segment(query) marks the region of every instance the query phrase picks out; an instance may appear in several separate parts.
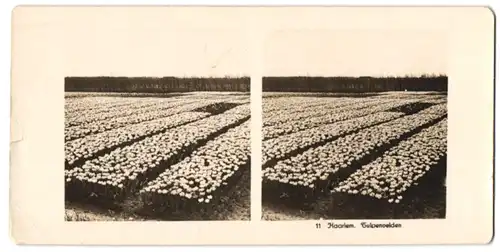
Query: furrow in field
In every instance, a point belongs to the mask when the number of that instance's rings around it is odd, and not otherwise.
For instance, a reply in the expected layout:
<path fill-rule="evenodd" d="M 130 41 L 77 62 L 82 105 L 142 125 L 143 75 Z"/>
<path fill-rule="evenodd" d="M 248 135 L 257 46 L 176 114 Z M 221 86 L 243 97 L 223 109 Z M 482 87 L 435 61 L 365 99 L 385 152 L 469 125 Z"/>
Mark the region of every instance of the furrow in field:
<path fill-rule="evenodd" d="M 379 112 L 377 113 L 369 114 L 365 116 L 342 121 L 335 124 L 328 124 L 307 130 L 301 131 L 271 139 L 263 141 L 263 148 L 262 161 L 263 167 L 267 167 L 278 161 L 295 155 L 312 147 L 321 145 L 338 137 L 358 131 L 365 128 L 369 127 L 395 119 L 404 115 L 403 113 L 393 112 Z"/>
<path fill-rule="evenodd" d="M 109 198 L 122 199 L 156 177 L 172 165 L 178 162 L 198 148 L 219 135 L 249 119 L 251 115 L 237 112 L 247 110 L 247 105 L 240 105 L 223 113 L 193 122 L 144 139 L 114 150 L 109 153 L 87 161 L 81 166 L 65 171 L 67 191 L 93 193 L 98 196 Z"/>
<path fill-rule="evenodd" d="M 209 113 L 199 112 L 185 112 L 167 117 L 144 122 L 123 127 L 91 135 L 86 136 L 82 138 L 76 139 L 65 143 L 65 151 L 66 167 L 69 168 L 80 165 L 87 160 L 106 153 L 116 148 L 125 146 L 132 143 L 143 139 L 146 137 L 163 132 L 168 129 L 174 128 L 209 116 Z"/>
<path fill-rule="evenodd" d="M 403 100 L 399 101 L 393 101 L 372 106 L 366 106 L 361 104 L 347 110 L 340 110 L 324 116 L 305 118 L 301 119 L 301 120 L 285 122 L 267 127 L 263 127 L 263 140 L 267 140 L 301 131 L 318 127 L 322 125 L 329 124 L 364 116 L 375 113 L 392 109 L 409 104 L 416 103 L 418 100 Z"/>
<path fill-rule="evenodd" d="M 429 173 L 431 169 L 439 169 L 435 166 L 440 162 L 440 159 L 445 158 L 447 149 L 447 119 L 445 118 L 439 122 L 404 140 L 388 150 L 381 156 L 350 175 L 346 180 L 341 181 L 334 191 L 356 195 L 361 195 L 386 200 L 390 203 L 398 203 L 402 200 L 405 193 L 412 187 L 418 184 L 421 179 Z"/>
<path fill-rule="evenodd" d="M 428 112 L 436 109 L 431 107 L 420 112 L 361 130 L 355 133 L 340 137 L 333 141 L 328 142 L 323 145 L 311 148 L 297 155 L 291 157 L 285 160 L 280 160 L 270 167 L 264 168 L 264 179 L 269 182 L 283 184 L 322 191 L 332 183 L 335 183 L 344 179 L 354 172 L 362 165 L 368 162 L 399 142 L 413 135 L 423 129 L 432 125 L 446 117 L 446 112 L 441 114 Z"/>
<path fill-rule="evenodd" d="M 274 113 L 267 113 L 263 121 L 263 127 L 268 127 L 276 125 L 282 125 L 288 123 L 292 121 L 298 121 L 303 119 L 308 120 L 316 117 L 320 117 L 329 116 L 333 114 L 340 113 L 347 111 L 354 110 L 369 108 L 369 107 L 394 102 L 387 100 L 370 100 L 367 99 L 359 101 L 348 101 L 339 103 L 335 102 L 321 106 L 321 110 L 315 107 L 307 107 L 299 111 L 277 111 Z"/>
<path fill-rule="evenodd" d="M 433 114 L 446 114 L 447 112 L 447 104 L 445 103 L 440 103 L 438 104 L 433 106 L 428 109 L 422 111 L 422 113 Z"/>
<path fill-rule="evenodd" d="M 195 103 L 200 101 L 193 100 L 175 101 L 169 101 L 168 99 L 148 103 L 132 104 L 126 108 L 121 107 L 108 108 L 88 114 L 80 114 L 72 117 L 68 117 L 65 123 L 66 127 L 70 127 L 75 126 L 82 124 L 95 122 L 113 118 L 124 117 L 136 114 L 148 113 L 150 111 L 154 111 L 167 109 L 189 104 Z"/>
<path fill-rule="evenodd" d="M 161 110 L 155 110 L 140 114 L 136 114 L 128 116 L 115 118 L 77 125 L 78 126 L 69 127 L 65 128 L 65 139 L 68 141 L 90 135 L 99 133 L 118 128 L 143 122 L 161 118 L 170 116 L 184 112 L 192 111 L 211 105 L 221 103 L 217 100 L 213 100 L 209 101 L 200 101 L 196 103 L 187 104 L 179 107 Z"/>
<path fill-rule="evenodd" d="M 149 204 L 160 205 L 172 205 L 180 201 L 206 204 L 211 202 L 220 198 L 223 190 L 236 184 L 244 169 L 248 169 L 250 160 L 250 121 L 246 121 L 241 125 L 231 129 L 215 138 L 196 150 L 177 164 L 173 165 L 154 180 L 148 183 L 141 191 L 142 199 Z"/>

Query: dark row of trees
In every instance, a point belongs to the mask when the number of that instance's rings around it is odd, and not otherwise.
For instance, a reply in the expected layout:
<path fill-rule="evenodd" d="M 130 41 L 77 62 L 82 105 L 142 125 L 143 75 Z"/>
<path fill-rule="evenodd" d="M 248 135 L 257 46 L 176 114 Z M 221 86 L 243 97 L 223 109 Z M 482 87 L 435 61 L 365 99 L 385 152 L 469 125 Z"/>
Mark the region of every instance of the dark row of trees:
<path fill-rule="evenodd" d="M 311 77 L 307 76 L 277 77 L 263 77 L 263 91 L 280 92 L 372 92 L 395 91 L 447 91 L 448 83 L 448 77 L 443 75 L 437 76 L 424 76 L 414 77 L 410 76 L 400 77 Z M 130 92 L 153 93 L 181 92 L 202 91 L 225 91 L 246 92 L 250 92 L 250 77 L 208 77 L 204 78 L 198 77 L 189 77 L 185 78 L 175 77 L 108 77 L 101 76 L 97 77 L 65 77 L 65 91 L 69 92 L 73 91 L 84 92 Z"/>
<path fill-rule="evenodd" d="M 130 92 L 153 93 L 178 92 L 205 91 L 237 91 L 246 92 L 250 91 L 250 77 L 224 77 L 210 78 L 190 77 L 186 78 L 172 77 L 108 77 L 101 76 L 97 77 L 65 77 L 65 91 L 70 92 L 74 91 L 83 92 Z"/>
<path fill-rule="evenodd" d="M 401 77 L 310 77 L 306 76 L 300 77 L 263 77 L 263 91 L 274 92 L 363 92 L 406 91 L 447 91 L 448 81 L 448 77 L 443 75 L 437 76 L 425 76 L 413 77 L 409 76 Z"/>

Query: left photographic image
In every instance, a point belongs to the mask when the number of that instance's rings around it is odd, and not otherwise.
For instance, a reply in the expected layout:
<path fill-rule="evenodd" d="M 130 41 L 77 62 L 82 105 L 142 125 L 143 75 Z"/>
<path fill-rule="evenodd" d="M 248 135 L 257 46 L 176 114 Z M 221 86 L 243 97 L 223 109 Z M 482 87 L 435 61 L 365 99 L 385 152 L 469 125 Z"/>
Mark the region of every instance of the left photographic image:
<path fill-rule="evenodd" d="M 250 99 L 249 94 L 250 78 L 187 78 L 165 77 L 161 78 L 145 77 L 136 78 L 124 77 L 66 77 L 65 82 L 65 181 L 66 221 L 161 220 L 250 220 Z"/>
<path fill-rule="evenodd" d="M 237 221 L 250 220 L 250 76 L 247 64 L 249 46 L 247 36 L 241 29 L 241 22 L 228 22 L 232 17 L 208 23 L 204 19 L 187 21 L 186 17 L 195 17 L 204 12 L 203 8 L 155 8 L 153 12 L 145 9 L 99 8 L 80 13 L 82 20 L 89 15 L 100 15 L 107 21 L 95 25 L 76 22 L 65 37 L 65 44 L 69 45 L 65 52 L 64 86 L 64 148 L 65 167 L 61 174 L 64 183 L 65 221 Z M 212 13 L 231 13 L 225 9 L 213 9 Z"/>

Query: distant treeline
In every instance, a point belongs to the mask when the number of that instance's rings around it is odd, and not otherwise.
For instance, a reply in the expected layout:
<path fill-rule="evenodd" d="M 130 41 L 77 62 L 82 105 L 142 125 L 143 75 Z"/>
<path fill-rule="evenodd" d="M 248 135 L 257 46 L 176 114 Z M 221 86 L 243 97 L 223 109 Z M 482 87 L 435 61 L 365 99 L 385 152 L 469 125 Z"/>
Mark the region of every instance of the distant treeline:
<path fill-rule="evenodd" d="M 305 77 L 263 77 L 263 91 L 274 92 L 373 92 L 396 91 L 447 91 L 448 77 L 443 75 L 438 76 L 402 77 Z"/>
<path fill-rule="evenodd" d="M 186 78 L 172 77 L 65 77 L 65 91 L 70 92 L 74 91 L 83 92 L 136 92 L 151 93 L 174 92 L 210 91 L 239 91 L 246 92 L 250 91 L 250 77 L 224 77 L 212 78 L 190 77 Z"/>

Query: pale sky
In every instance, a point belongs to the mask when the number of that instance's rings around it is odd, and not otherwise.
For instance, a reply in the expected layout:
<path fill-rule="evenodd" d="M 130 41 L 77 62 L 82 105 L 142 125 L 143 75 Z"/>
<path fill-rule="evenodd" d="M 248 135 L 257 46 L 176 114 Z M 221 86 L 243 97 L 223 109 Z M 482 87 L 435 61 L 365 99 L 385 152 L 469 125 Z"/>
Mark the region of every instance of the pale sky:
<path fill-rule="evenodd" d="M 379 76 L 431 73 L 441 73 L 446 74 L 447 50 L 447 40 L 446 34 L 438 32 L 403 30 L 311 30 L 290 30 L 275 33 L 266 40 L 264 48 L 265 68 L 265 75 L 270 76 L 310 75 L 317 76 L 358 76 L 362 75 Z"/>
<path fill-rule="evenodd" d="M 73 75 L 154 76 L 222 76 L 227 75 L 238 76 L 249 75 L 245 38 L 239 32 L 228 30 L 172 31 L 167 30 L 163 31 L 147 30 L 128 32 L 127 29 L 113 30 L 113 36 L 106 36 L 102 34 L 110 31 L 96 29 L 80 35 L 85 37 L 90 36 L 94 39 L 89 39 L 83 44 L 79 44 L 81 48 L 70 47 L 64 54 L 68 63 L 68 74 Z M 68 38 L 68 44 L 75 42 L 76 38 Z M 105 36 L 107 39 L 98 39 Z"/>
<path fill-rule="evenodd" d="M 208 9 L 204 8 L 182 9 L 142 8 L 130 9 L 90 8 L 46 9 L 43 14 L 34 15 L 25 9 L 23 19 L 18 18 L 16 24 L 23 29 L 40 27 L 38 36 L 40 47 L 32 47 L 64 67 L 65 76 L 224 76 L 248 76 L 256 72 L 252 69 L 258 64 L 262 75 L 324 75 L 328 76 L 397 75 L 447 72 L 447 34 L 437 31 L 440 25 L 426 22 L 425 16 L 419 19 L 421 30 L 412 29 L 412 23 L 406 25 L 388 21 L 405 19 L 395 18 L 386 20 L 379 14 L 374 20 L 364 20 L 351 15 L 341 16 L 346 10 L 332 12 L 327 10 L 301 13 L 305 20 L 294 18 L 293 9 L 263 11 L 261 17 L 244 9 Z M 373 27 L 366 30 L 359 30 L 360 27 Z M 339 27 L 353 27 L 340 31 Z M 340 19 L 346 23 L 333 22 Z"/>
<path fill-rule="evenodd" d="M 248 34 L 245 28 L 248 21 L 244 19 L 238 11 L 225 11 L 223 15 L 211 15 L 211 19 L 203 18 L 197 18 L 207 14 L 207 10 L 198 8 L 187 8 L 182 10 L 163 8 L 133 8 L 88 8 L 61 10 L 54 10 L 54 20 L 48 20 L 57 28 L 52 35 L 54 44 L 58 44 L 58 54 L 52 54 L 52 57 L 62 56 L 66 70 L 66 76 L 94 76 L 99 75 L 112 76 L 250 76 L 250 71 L 248 57 Z"/>

